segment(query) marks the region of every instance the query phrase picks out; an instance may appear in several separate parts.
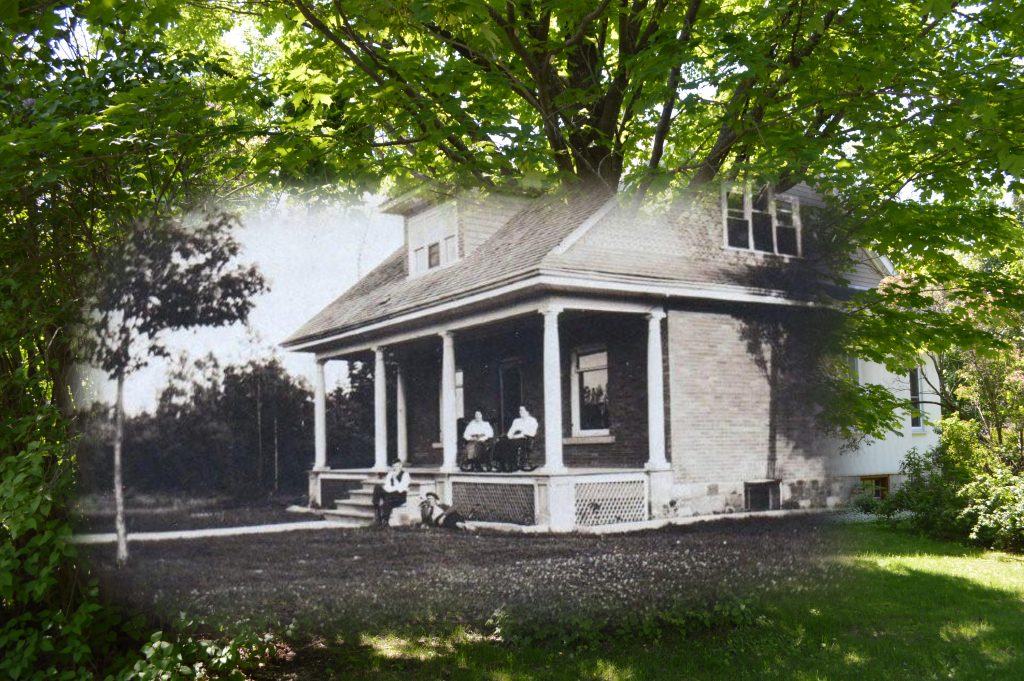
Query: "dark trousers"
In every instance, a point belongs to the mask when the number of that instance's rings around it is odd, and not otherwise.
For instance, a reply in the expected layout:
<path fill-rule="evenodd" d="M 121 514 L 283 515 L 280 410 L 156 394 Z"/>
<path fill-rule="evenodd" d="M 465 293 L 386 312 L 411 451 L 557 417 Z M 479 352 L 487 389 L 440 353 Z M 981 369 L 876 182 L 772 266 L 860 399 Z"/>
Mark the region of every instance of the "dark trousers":
<path fill-rule="evenodd" d="M 381 485 L 376 485 L 373 489 L 372 503 L 375 509 L 375 519 L 378 525 L 388 525 L 393 508 L 404 505 L 406 498 L 406 492 L 386 492 Z"/>
<path fill-rule="evenodd" d="M 528 438 L 522 438 L 512 439 L 504 437 L 497 442 L 495 450 L 495 457 L 501 470 L 514 471 L 518 469 L 521 461 L 523 451 L 528 445 Z"/>

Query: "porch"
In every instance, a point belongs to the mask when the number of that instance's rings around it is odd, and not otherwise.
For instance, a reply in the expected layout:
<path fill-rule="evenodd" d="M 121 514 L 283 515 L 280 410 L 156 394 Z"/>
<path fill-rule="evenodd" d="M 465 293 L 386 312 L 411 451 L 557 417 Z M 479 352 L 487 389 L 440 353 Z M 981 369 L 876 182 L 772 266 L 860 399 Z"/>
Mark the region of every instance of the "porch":
<path fill-rule="evenodd" d="M 406 505 L 398 515 L 414 522 L 418 519 L 418 498 L 430 491 L 454 506 L 476 525 L 516 530 L 561 532 L 621 526 L 645 522 L 651 518 L 651 472 L 642 470 L 571 468 L 558 475 L 536 472 L 498 473 L 443 473 L 436 469 L 410 467 L 411 484 Z M 368 524 L 373 516 L 371 502 L 372 486 L 379 482 L 379 474 L 371 469 L 326 470 L 311 475 L 311 484 L 319 487 L 323 504 L 321 510 L 324 514 L 362 521 Z"/>
<path fill-rule="evenodd" d="M 310 503 L 314 508 L 360 510 L 373 485 L 391 461 L 402 460 L 413 475 L 412 498 L 429 490 L 476 520 L 562 532 L 593 526 L 643 522 L 655 517 L 671 491 L 672 475 L 666 443 L 664 310 L 646 303 L 552 295 L 539 300 L 468 315 L 448 323 L 345 344 L 318 353 L 315 398 L 315 465 L 310 475 Z M 373 369 L 374 406 L 373 465 L 362 469 L 328 465 L 323 364 L 338 359 L 367 362 Z M 498 436 L 505 433 L 524 404 L 540 423 L 531 454 L 538 469 L 527 473 L 465 473 L 458 466 L 465 423 L 479 410 Z"/>

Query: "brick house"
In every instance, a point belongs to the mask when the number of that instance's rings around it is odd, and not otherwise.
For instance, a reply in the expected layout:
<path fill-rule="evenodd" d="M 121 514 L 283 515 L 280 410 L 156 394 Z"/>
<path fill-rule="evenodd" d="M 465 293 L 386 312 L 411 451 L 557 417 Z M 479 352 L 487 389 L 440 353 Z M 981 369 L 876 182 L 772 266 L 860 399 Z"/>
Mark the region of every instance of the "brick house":
<path fill-rule="evenodd" d="M 739 511 L 831 506 L 848 498 L 852 488 L 865 481 L 887 490 L 904 451 L 913 444 L 931 444 L 935 435 L 922 429 L 932 414 L 914 415 L 908 434 L 844 455 L 815 428 L 808 367 L 818 357 L 831 313 L 819 303 L 823 246 L 813 227 L 823 202 L 804 185 L 777 195 L 751 196 L 749 188 L 723 189 L 720 195 L 683 197 L 666 206 L 638 208 L 615 196 L 581 193 L 529 199 L 466 193 L 455 198 L 413 193 L 390 201 L 382 210 L 404 217 L 406 244 L 286 340 L 285 348 L 317 354 L 315 466 L 310 475 L 310 505 L 361 518 L 369 517 L 368 490 L 391 459 L 405 460 L 420 491 L 431 488 L 478 520 L 559 531 L 646 523 L 661 518 Z M 327 462 L 323 364 L 337 360 L 369 362 L 374 369 L 375 419 L 373 467 L 357 469 Z M 539 468 L 531 472 L 469 473 L 459 471 L 460 437 L 465 419 L 480 410 L 498 433 L 507 429 L 522 404 L 541 422 L 532 450 Z M 868 257 L 846 273 L 851 287 L 874 286 L 887 271 L 884 260 Z M 878 367 L 862 364 L 858 369 L 866 378 L 899 381 Z"/>

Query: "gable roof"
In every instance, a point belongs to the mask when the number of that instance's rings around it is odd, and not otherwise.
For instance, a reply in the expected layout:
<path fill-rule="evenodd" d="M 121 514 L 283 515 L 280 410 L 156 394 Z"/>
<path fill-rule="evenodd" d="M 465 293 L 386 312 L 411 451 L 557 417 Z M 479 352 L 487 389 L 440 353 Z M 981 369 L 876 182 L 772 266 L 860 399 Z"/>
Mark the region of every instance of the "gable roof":
<path fill-rule="evenodd" d="M 537 272 L 545 256 L 599 208 L 608 198 L 606 194 L 579 192 L 549 197 L 540 200 L 515 215 L 483 244 L 452 265 L 412 278 L 408 277 L 407 251 L 404 245 L 389 256 L 383 262 L 284 341 L 285 347 L 317 339 L 329 334 L 388 318 L 525 278 Z"/>
<path fill-rule="evenodd" d="M 595 279 L 618 286 L 624 283 L 643 286 L 664 283 L 704 291 L 715 288 L 761 292 L 775 296 L 782 290 L 795 299 L 806 298 L 818 277 L 808 276 L 809 260 L 767 259 L 753 252 L 723 248 L 721 216 L 717 193 L 704 200 L 695 195 L 683 195 L 657 210 L 643 210 L 606 193 L 581 192 L 543 197 L 517 213 L 482 244 L 452 265 L 409 278 L 406 246 L 397 249 L 385 261 L 310 320 L 283 343 L 289 347 L 313 343 L 326 337 L 422 310 L 541 275 Z"/>

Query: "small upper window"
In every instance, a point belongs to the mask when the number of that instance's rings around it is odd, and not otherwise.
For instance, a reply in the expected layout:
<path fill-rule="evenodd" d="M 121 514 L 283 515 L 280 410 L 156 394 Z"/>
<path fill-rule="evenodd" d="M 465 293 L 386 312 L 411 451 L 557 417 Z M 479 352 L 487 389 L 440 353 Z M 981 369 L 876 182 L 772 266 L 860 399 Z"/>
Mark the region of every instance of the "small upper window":
<path fill-rule="evenodd" d="M 775 196 L 770 187 L 764 187 L 753 194 L 751 185 L 723 187 L 722 207 L 725 224 L 725 240 L 728 247 L 798 257 L 801 253 L 800 227 L 798 205 L 795 199 L 782 196 Z"/>
<path fill-rule="evenodd" d="M 436 242 L 430 244 L 428 247 L 428 268 L 432 269 L 440 266 L 441 262 L 440 251 L 440 244 Z"/>
<path fill-rule="evenodd" d="M 912 406 L 911 415 L 911 427 L 915 429 L 922 429 L 923 425 L 921 409 L 921 389 L 920 372 L 918 368 L 910 369 L 909 376 L 909 383 L 910 401 Z"/>
<path fill-rule="evenodd" d="M 455 262 L 458 258 L 458 254 L 457 241 L 455 236 L 447 236 L 444 240 L 444 263 L 450 263 Z"/>

